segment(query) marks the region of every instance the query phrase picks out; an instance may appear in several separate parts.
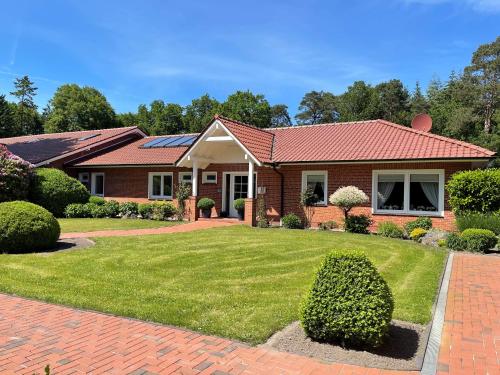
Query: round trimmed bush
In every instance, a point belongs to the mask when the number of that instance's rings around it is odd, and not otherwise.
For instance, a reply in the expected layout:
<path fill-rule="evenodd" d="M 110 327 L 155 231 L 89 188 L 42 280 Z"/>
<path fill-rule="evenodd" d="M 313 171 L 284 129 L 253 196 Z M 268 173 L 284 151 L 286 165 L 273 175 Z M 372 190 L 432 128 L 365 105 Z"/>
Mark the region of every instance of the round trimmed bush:
<path fill-rule="evenodd" d="M 65 209 L 64 213 L 65 217 L 70 218 L 85 218 L 92 217 L 88 204 L 74 203 L 76 204 L 69 204 Z"/>
<path fill-rule="evenodd" d="M 328 255 L 323 262 L 317 274 L 313 285 L 301 307 L 301 322 L 307 335 L 317 340 L 339 343 L 344 346 L 363 347 L 363 346 L 376 347 L 380 345 L 388 331 L 394 307 L 392 294 L 387 284 L 367 257 L 359 252 L 337 251 Z"/>
<path fill-rule="evenodd" d="M 414 228 L 409 235 L 410 238 L 415 241 L 418 241 L 427 234 L 427 230 L 426 230 L 422 228 Z"/>
<path fill-rule="evenodd" d="M 282 225 L 284 228 L 291 229 L 303 229 L 303 225 L 302 221 L 299 216 L 293 213 L 289 213 L 282 217 Z"/>
<path fill-rule="evenodd" d="M 497 243 L 498 239 L 495 234 L 491 231 L 486 229 L 480 229 L 470 228 L 462 231 L 461 238 L 466 242 L 466 250 L 473 252 L 485 252 L 490 249 L 494 247 Z"/>
<path fill-rule="evenodd" d="M 382 236 L 386 237 L 395 238 L 400 238 L 400 239 L 404 237 L 404 230 L 394 223 L 389 221 L 385 222 L 383 222 L 378 225 L 377 233 Z"/>
<path fill-rule="evenodd" d="M 197 207 L 202 210 L 210 210 L 215 206 L 215 202 L 213 199 L 207 198 L 206 197 L 200 199 L 197 204 Z"/>
<path fill-rule="evenodd" d="M 104 206 L 107 212 L 107 216 L 113 218 L 114 218 L 118 215 L 120 211 L 119 210 L 120 207 L 119 202 L 118 202 L 114 200 L 109 200 L 104 203 Z"/>
<path fill-rule="evenodd" d="M 352 233 L 369 234 L 368 228 L 372 223 L 372 219 L 366 215 L 363 214 L 359 215 L 351 215 L 347 216 L 344 220 L 344 227 L 345 231 Z"/>
<path fill-rule="evenodd" d="M 72 203 L 86 203 L 89 199 L 89 193 L 83 184 L 76 179 L 69 176 L 61 170 L 50 168 L 41 168 L 36 170 L 35 177 L 31 188 L 30 199 L 33 203 L 37 204 L 45 208 L 57 217 L 63 217 L 66 206 Z"/>
<path fill-rule="evenodd" d="M 466 250 L 466 246 L 467 246 L 465 241 L 461 236 L 460 234 L 456 233 L 452 233 L 447 237 L 446 242 L 446 247 L 447 247 L 452 250 L 457 251 L 462 251 Z"/>
<path fill-rule="evenodd" d="M 97 196 L 92 195 L 92 196 L 89 197 L 89 201 L 87 202 L 92 203 L 98 205 L 104 205 L 106 201 L 105 200 L 104 198 Z"/>
<path fill-rule="evenodd" d="M 234 201 L 233 206 L 237 211 L 244 211 L 245 207 L 245 200 L 243 198 L 239 198 Z"/>
<path fill-rule="evenodd" d="M 60 234 L 60 227 L 58 222 L 50 212 L 42 207 L 29 202 L 19 201 L 0 203 L 0 251 L 4 253 L 23 253 L 49 249 L 55 246 Z"/>

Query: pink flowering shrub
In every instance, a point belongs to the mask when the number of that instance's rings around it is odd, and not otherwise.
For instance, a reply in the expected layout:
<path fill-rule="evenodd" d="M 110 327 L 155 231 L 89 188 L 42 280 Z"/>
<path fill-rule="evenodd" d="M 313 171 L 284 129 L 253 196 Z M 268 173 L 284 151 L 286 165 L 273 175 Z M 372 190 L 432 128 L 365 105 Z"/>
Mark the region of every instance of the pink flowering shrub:
<path fill-rule="evenodd" d="M 0 144 L 0 202 L 8 201 L 21 200 L 25 199 L 28 195 L 30 183 L 33 173 L 33 165 L 8 151 L 6 147 Z"/>

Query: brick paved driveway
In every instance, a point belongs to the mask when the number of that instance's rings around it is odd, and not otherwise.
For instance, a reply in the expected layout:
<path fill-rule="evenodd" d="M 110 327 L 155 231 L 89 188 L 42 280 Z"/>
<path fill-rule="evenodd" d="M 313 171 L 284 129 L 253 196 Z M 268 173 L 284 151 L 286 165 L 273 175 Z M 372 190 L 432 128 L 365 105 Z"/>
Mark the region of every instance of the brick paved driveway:
<path fill-rule="evenodd" d="M 215 375 L 234 374 L 330 374 L 334 375 L 359 374 L 418 374 L 414 372 L 392 372 L 340 364 L 324 364 L 310 358 L 248 346 L 225 339 L 207 336 L 176 328 L 86 311 L 78 310 L 0 294 L 0 374 L 42 374 L 44 365 L 50 364 L 54 374 L 211 374 Z M 500 268 L 500 258 L 464 255 L 457 255 L 454 261 L 444 331 L 444 336 L 439 357 L 439 368 L 443 374 L 499 374 L 498 353 L 500 347 L 500 315 L 499 302 L 500 284 L 495 276 Z"/>

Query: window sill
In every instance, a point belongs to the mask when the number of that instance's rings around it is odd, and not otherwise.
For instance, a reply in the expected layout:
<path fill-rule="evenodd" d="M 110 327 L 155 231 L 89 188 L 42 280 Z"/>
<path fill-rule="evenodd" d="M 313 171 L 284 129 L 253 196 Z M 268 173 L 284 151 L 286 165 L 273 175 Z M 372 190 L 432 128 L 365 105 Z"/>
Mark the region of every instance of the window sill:
<path fill-rule="evenodd" d="M 166 196 L 165 197 L 159 196 L 152 196 L 147 198 L 150 200 L 172 200 L 173 198 L 174 197 L 170 197 Z"/>
<path fill-rule="evenodd" d="M 381 215 L 402 216 L 409 216 L 413 217 L 424 216 L 442 218 L 444 218 L 444 213 L 438 212 L 428 212 L 422 211 L 408 212 L 386 211 L 372 211 L 373 216 L 374 215 Z"/>

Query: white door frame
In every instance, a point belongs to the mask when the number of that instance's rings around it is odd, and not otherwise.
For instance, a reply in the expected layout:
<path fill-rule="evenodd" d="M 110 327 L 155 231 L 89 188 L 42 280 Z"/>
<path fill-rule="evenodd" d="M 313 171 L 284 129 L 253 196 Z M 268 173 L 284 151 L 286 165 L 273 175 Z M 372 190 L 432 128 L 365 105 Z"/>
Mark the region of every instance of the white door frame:
<path fill-rule="evenodd" d="M 237 217 L 237 215 L 232 216 L 231 211 L 235 209 L 232 206 L 232 202 L 234 201 L 234 176 L 248 176 L 248 172 L 240 171 L 241 172 L 235 171 L 237 172 L 222 172 L 222 211 L 226 211 L 229 217 Z M 226 176 L 230 174 L 230 187 L 229 185 L 230 193 L 229 204 L 231 207 L 226 207 L 226 193 L 228 188 L 226 185 Z M 257 188 L 257 172 L 254 172 L 254 179 L 255 185 Z M 253 192 L 256 194 L 256 191 Z"/>

